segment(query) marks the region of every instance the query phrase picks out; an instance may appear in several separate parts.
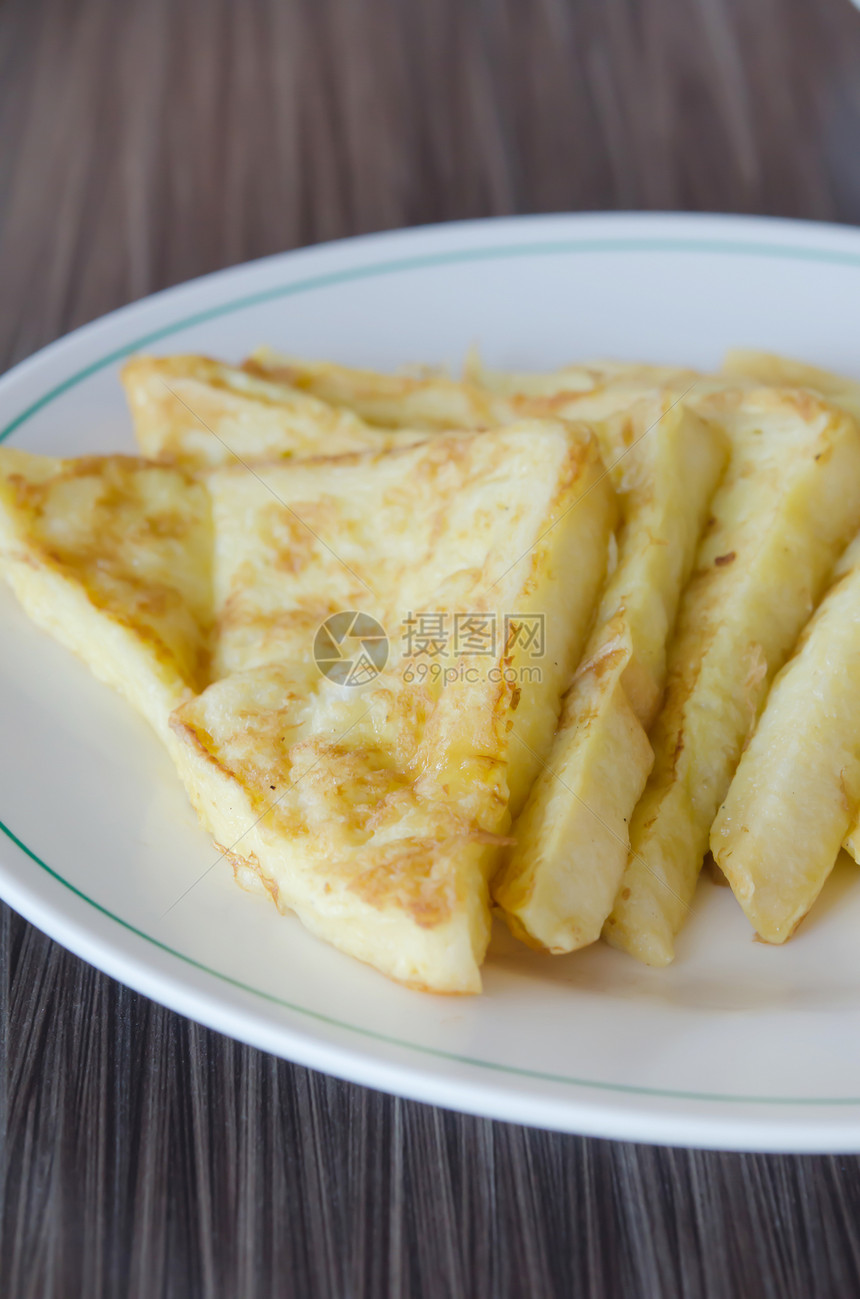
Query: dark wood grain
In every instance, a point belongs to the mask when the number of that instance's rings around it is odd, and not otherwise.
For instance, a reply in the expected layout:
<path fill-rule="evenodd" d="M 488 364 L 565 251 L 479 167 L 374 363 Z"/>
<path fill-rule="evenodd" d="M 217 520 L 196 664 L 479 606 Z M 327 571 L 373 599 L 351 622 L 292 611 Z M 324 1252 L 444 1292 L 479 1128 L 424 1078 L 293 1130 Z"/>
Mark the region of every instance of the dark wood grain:
<path fill-rule="evenodd" d="M 232 262 L 336 236 L 429 221 L 512 212 L 618 207 L 736 210 L 860 222 L 860 14 L 840 0 L 417 0 L 0 0 L 0 365 L 11 363 L 74 326 L 142 294 Z M 235 1044 L 149 1003 L 69 956 L 5 908 L 0 913 L 0 1288 L 2 1297 L 223 1296 L 666 1296 L 825 1299 L 860 1293 L 860 1161 L 854 1158 L 781 1158 L 664 1150 L 569 1138 L 444 1113 L 333 1081 Z"/>

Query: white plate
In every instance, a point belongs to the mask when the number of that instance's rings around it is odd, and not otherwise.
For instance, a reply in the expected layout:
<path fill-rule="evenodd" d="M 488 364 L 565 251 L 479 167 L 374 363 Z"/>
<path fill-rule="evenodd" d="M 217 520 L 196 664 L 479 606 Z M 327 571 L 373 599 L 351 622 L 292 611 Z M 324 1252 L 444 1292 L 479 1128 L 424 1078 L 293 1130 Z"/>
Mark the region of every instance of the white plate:
<path fill-rule="evenodd" d="M 29 625 L 6 590 L 0 592 L 0 893 L 15 909 L 85 960 L 185 1015 L 277 1054 L 367 1085 L 484 1115 L 584 1133 L 657 1142 L 783 1150 L 860 1150 L 860 882 L 849 869 L 838 872 L 802 930 L 784 950 L 756 944 L 729 891 L 704 882 L 673 966 L 658 972 L 600 946 L 567 958 L 540 958 L 501 936 L 495 937 L 482 998 L 445 999 L 408 992 L 314 940 L 270 905 L 238 891 L 224 863 L 165 916 L 166 909 L 215 858 L 165 757 L 141 720 L 73 658 Z M 580 216 L 470 223 L 360 239 L 276 257 L 211 276 L 124 309 L 44 350 L 0 381 L 0 437 L 30 450 L 66 454 L 132 448 L 131 431 L 116 373 L 121 358 L 138 350 L 205 352 L 236 359 L 264 340 L 293 353 L 389 368 L 412 361 L 457 362 L 476 340 L 492 365 L 550 366 L 601 355 L 714 366 L 729 343 L 775 349 L 855 374 L 860 366 L 860 232 L 834 227 L 748 219 L 674 216 Z"/>

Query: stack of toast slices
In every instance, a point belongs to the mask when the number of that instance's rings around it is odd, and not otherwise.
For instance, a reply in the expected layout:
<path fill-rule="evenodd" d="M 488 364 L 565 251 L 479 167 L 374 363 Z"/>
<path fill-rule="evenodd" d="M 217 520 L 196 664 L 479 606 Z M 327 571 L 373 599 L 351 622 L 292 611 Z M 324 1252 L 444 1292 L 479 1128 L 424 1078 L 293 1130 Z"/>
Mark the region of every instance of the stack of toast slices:
<path fill-rule="evenodd" d="M 0 568 L 30 617 L 79 656 L 146 718 L 164 744 L 199 816 L 241 886 L 265 893 L 319 937 L 403 983 L 429 992 L 478 993 L 494 909 L 530 947 L 564 954 L 602 938 L 655 966 L 671 960 L 709 845 L 758 932 L 783 942 L 812 904 L 842 845 L 859 845 L 860 757 L 846 721 L 838 764 L 822 712 L 809 719 L 808 686 L 836 646 L 844 661 L 860 638 L 860 554 L 849 546 L 860 527 L 860 389 L 843 379 L 759 354 L 733 353 L 720 373 L 602 362 L 545 374 L 495 373 L 471 358 L 461 381 L 430 371 L 388 375 L 284 358 L 264 348 L 236 367 L 198 356 L 134 357 L 122 372 L 140 454 L 56 459 L 0 448 Z M 798 714 L 822 735 L 819 789 L 828 828 L 813 864 L 799 865 L 799 825 L 781 825 L 773 788 L 790 797 L 790 752 Z"/>

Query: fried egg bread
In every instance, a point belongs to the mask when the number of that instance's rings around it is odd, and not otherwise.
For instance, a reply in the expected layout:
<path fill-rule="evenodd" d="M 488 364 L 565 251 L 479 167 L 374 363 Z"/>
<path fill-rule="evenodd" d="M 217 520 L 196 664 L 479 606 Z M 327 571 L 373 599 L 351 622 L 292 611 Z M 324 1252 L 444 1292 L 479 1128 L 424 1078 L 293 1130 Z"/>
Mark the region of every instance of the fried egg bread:
<path fill-rule="evenodd" d="M 172 749 L 174 737 L 167 724 L 171 710 L 208 681 L 212 597 L 211 574 L 212 535 L 209 493 L 181 470 L 125 456 L 97 456 L 65 461 L 4 447 L 0 451 L 0 568 L 31 619 L 82 658 L 96 675 L 124 695 Z"/>
<path fill-rule="evenodd" d="M 489 930 L 488 885 L 512 822 L 551 743 L 560 704 L 586 636 L 601 585 L 615 513 L 614 495 L 591 434 L 563 424 L 532 422 L 478 435 L 454 434 L 385 454 L 258 466 L 254 476 L 235 468 L 210 474 L 215 537 L 216 682 L 174 712 L 181 775 L 204 823 L 229 853 L 239 879 L 261 881 L 283 910 L 293 909 L 310 930 L 396 979 L 437 992 L 477 992 Z M 388 636 L 388 658 L 356 688 L 328 676 L 310 651 L 321 622 L 347 610 L 375 620 Z M 457 642 L 457 614 L 494 630 L 480 654 Z M 415 647 L 415 628 L 424 619 L 434 622 L 436 647 Z M 356 660 L 365 647 L 359 630 L 342 638 Z M 540 645 L 521 632 L 540 626 Z"/>
<path fill-rule="evenodd" d="M 335 455 L 364 449 L 383 450 L 390 445 L 419 440 L 421 435 L 395 434 L 371 427 L 349 411 L 328 404 L 285 383 L 256 377 L 243 370 L 205 357 L 180 355 L 160 358 L 137 356 L 126 363 L 121 376 L 132 415 L 137 443 L 145 456 L 198 469 L 271 458 L 316 455 Z"/>
<path fill-rule="evenodd" d="M 770 943 L 785 943 L 811 908 L 837 860 L 841 846 L 860 808 L 860 708 L 855 675 L 860 647 L 860 540 L 855 539 L 837 564 L 832 585 L 803 632 L 791 658 L 778 676 L 710 832 L 710 849 L 759 937 Z"/>
<path fill-rule="evenodd" d="M 728 459 L 725 435 L 664 395 L 635 404 L 627 420 L 604 431 L 604 444 L 611 437 L 618 476 L 623 523 L 619 535 L 617 567 L 607 583 L 585 655 L 563 707 L 559 728 L 544 769 L 540 772 L 513 832 L 516 842 L 493 889 L 514 932 L 532 945 L 554 952 L 569 951 L 597 940 L 613 904 L 629 852 L 629 822 L 655 759 L 647 734 L 657 712 L 665 683 L 666 650 L 682 590 L 690 574 L 710 501 Z"/>
<path fill-rule="evenodd" d="M 441 431 L 456 429 L 488 429 L 518 418 L 520 412 L 502 395 L 497 395 L 473 383 L 453 379 L 438 371 L 426 370 L 419 373 L 386 373 L 348 367 L 327 362 L 311 362 L 284 356 L 269 347 L 260 347 L 245 361 L 244 366 L 249 375 L 259 379 L 287 384 L 338 408 L 350 411 L 373 424 L 393 429 L 408 428 Z"/>

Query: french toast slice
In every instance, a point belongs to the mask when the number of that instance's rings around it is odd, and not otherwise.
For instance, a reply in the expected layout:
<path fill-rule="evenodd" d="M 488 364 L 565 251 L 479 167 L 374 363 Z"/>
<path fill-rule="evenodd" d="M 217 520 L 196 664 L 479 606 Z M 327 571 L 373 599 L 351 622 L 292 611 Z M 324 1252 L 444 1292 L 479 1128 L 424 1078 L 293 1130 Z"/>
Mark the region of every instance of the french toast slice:
<path fill-rule="evenodd" d="M 420 440 L 421 435 L 396 434 L 368 426 L 357 416 L 279 381 L 257 377 L 242 369 L 203 356 L 177 355 L 165 357 L 135 356 L 124 365 L 121 376 L 133 420 L 136 440 L 144 456 L 197 469 L 290 456 L 336 455 L 361 450 L 384 450 L 391 445 Z"/>
<path fill-rule="evenodd" d="M 31 619 L 84 660 L 98 678 L 116 688 L 150 723 L 171 749 L 175 740 L 168 724 L 171 711 L 208 681 L 212 602 L 211 559 L 213 541 L 209 493 L 180 469 L 125 456 L 96 456 L 67 460 L 44 457 L 13 448 L 0 448 L 0 569 Z"/>
<path fill-rule="evenodd" d="M 664 394 L 635 404 L 622 426 L 615 422 L 602 432 L 616 468 L 622 517 L 617 567 L 607 582 L 594 628 L 573 685 L 564 702 L 559 728 L 548 758 L 512 831 L 516 841 L 492 890 L 513 931 L 530 944 L 559 954 L 596 941 L 613 905 L 629 852 L 629 822 L 655 760 L 647 734 L 659 706 L 665 682 L 666 651 L 682 590 L 690 574 L 709 505 L 728 457 L 725 435 Z"/>
<path fill-rule="evenodd" d="M 489 884 L 511 825 L 552 741 L 561 701 L 583 647 L 603 578 L 615 514 L 614 494 L 590 432 L 557 423 L 535 421 L 477 435 L 449 434 L 377 457 L 368 453 L 343 458 L 214 471 L 209 477 L 215 533 L 214 583 L 217 630 L 213 684 L 173 713 L 180 773 L 205 825 L 229 853 L 240 880 L 260 880 L 283 910 L 293 909 L 311 931 L 401 982 L 438 992 L 477 992 L 490 923 Z M 355 687 L 331 664 L 343 648 L 339 669 L 373 659 Z M 381 628 L 387 638 L 386 655 L 378 652 Z"/>
<path fill-rule="evenodd" d="M 288 385 L 340 409 L 351 412 L 372 424 L 391 429 L 411 428 L 437 432 L 458 429 L 486 430 L 519 418 L 520 414 L 504 395 L 498 395 L 474 383 L 454 379 L 440 371 L 425 369 L 418 373 L 388 373 L 350 367 L 324 361 L 307 361 L 285 356 L 270 347 L 260 347 L 243 363 L 247 373 L 255 378 Z"/>
<path fill-rule="evenodd" d="M 785 943 L 811 908 L 836 863 L 841 846 L 860 810 L 860 707 L 855 676 L 860 648 L 860 540 L 855 539 L 837 563 L 833 583 L 803 632 L 790 660 L 776 677 L 765 706 L 710 832 L 712 854 L 757 934 L 768 943 Z"/>
<path fill-rule="evenodd" d="M 730 349 L 724 357 L 723 372 L 733 381 L 748 381 L 759 385 L 808 390 L 822 397 L 833 405 L 842 407 L 856 419 L 860 420 L 860 381 L 776 354 L 746 349 Z"/>

